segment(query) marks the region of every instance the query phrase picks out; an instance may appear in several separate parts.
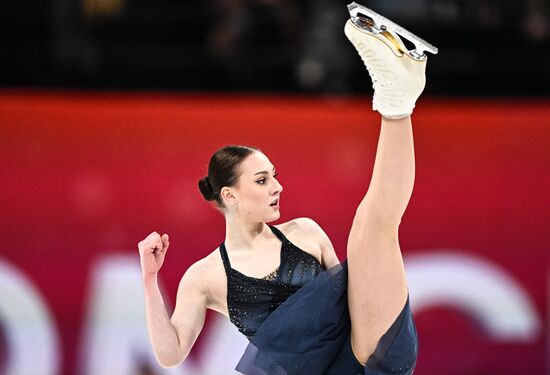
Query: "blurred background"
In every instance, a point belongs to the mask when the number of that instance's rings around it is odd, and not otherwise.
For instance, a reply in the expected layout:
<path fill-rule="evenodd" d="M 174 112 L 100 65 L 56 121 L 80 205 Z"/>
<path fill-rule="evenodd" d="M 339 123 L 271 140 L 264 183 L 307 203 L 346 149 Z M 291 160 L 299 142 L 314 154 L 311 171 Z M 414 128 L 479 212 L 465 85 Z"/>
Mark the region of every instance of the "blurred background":
<path fill-rule="evenodd" d="M 162 369 L 155 361 L 147 335 L 137 243 L 153 231 L 170 234 L 171 246 L 160 276 L 167 308 L 171 314 L 179 280 L 189 266 L 215 249 L 225 238 L 224 218 L 201 198 L 196 182 L 206 174 L 210 155 L 226 144 L 250 144 L 263 150 L 278 169 L 283 188 L 280 223 L 305 215 L 316 220 L 330 237 L 341 261 L 345 259 L 347 236 L 356 208 L 369 184 L 379 131 L 379 115 L 371 110 L 372 84 L 360 58 L 343 34 L 347 1 L 219 0 L 196 2 L 125 0 L 55 0 L 0 3 L 0 208 L 0 375 L 36 375 L 231 374 L 247 343 L 225 317 L 209 311 L 204 329 L 187 361 L 174 369 Z M 550 210 L 550 4 L 546 1 L 374 0 L 362 3 L 439 47 L 439 55 L 429 55 L 426 88 L 413 114 L 417 169 L 415 190 L 399 231 L 419 339 L 418 375 L 550 374 L 550 243 L 547 215 Z"/>
<path fill-rule="evenodd" d="M 226 91 L 262 91 L 290 93 L 365 93 L 371 88 L 368 79 L 342 31 L 342 22 L 347 16 L 346 2 L 330 0 L 302 1 L 280 0 L 213 0 L 194 2 L 158 0 L 153 7 L 147 0 L 54 0 L 49 1 L 5 2 L 0 6 L 2 54 L 0 62 L 0 84 L 9 87 L 43 87 L 81 89 L 140 89 Z M 543 0 L 509 1 L 427 0 L 391 1 L 371 0 L 368 5 L 439 47 L 442 53 L 430 63 L 430 93 L 438 95 L 487 95 L 528 96 L 548 94 L 549 82 L 550 3 Z"/>

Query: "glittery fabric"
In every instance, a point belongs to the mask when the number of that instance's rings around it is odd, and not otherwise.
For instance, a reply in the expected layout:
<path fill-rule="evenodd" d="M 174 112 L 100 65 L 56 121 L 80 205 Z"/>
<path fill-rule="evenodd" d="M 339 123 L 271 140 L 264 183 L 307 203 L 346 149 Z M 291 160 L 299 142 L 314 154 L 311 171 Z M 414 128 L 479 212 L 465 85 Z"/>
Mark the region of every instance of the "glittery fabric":
<path fill-rule="evenodd" d="M 228 305 L 231 320 L 250 341 L 235 369 L 247 375 L 411 375 L 414 370 L 418 353 L 418 340 L 408 298 L 400 314 L 378 343 L 375 351 L 364 366 L 354 357 L 350 341 L 351 324 L 347 302 L 348 272 L 347 260 L 328 269 L 324 270 L 316 259 L 293 245 L 275 227 L 270 227 L 282 242 L 280 267 L 269 275 L 268 280 L 249 277 L 231 269 L 225 247 L 219 246 L 228 277 Z"/>
<path fill-rule="evenodd" d="M 316 258 L 294 245 L 274 226 L 268 226 L 281 242 L 281 249 L 280 264 L 277 269 L 263 278 L 256 278 L 247 276 L 232 268 L 227 253 L 224 242 L 220 246 L 220 251 L 226 272 L 228 285 L 227 301 L 230 321 L 248 338 L 252 337 L 258 328 L 270 314 L 300 288 L 324 270 Z"/>
<path fill-rule="evenodd" d="M 292 295 L 264 321 L 250 341 L 235 369 L 239 372 L 248 375 L 409 375 L 413 374 L 418 354 L 418 340 L 408 298 L 400 314 L 379 341 L 375 350 L 364 366 L 357 361 L 351 348 L 350 341 L 351 324 L 347 301 L 348 269 L 347 260 L 321 273 Z"/>

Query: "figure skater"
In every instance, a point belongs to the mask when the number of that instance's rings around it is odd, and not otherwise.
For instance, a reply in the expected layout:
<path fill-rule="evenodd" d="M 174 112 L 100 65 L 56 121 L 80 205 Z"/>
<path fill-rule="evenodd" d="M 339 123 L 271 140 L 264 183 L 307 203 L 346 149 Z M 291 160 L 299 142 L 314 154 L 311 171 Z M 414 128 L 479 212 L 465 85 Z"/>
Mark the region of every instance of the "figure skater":
<path fill-rule="evenodd" d="M 210 254 L 189 267 L 179 284 L 175 309 L 171 318 L 167 313 L 157 282 L 157 276 L 169 246 L 169 235 L 153 232 L 138 244 L 144 283 L 148 332 L 158 362 L 164 367 L 176 366 L 188 356 L 203 326 L 207 308 L 227 316 L 250 341 L 235 370 L 246 374 L 324 374 L 335 375 L 358 374 L 413 374 L 418 353 L 418 338 L 410 308 L 407 281 L 398 239 L 398 228 L 412 192 L 415 170 L 411 114 L 425 83 L 426 51 L 437 52 L 435 48 L 392 22 L 353 2 L 350 6 L 351 19 L 345 24 L 345 34 L 358 51 L 372 79 L 374 88 L 373 109 L 381 113 L 381 127 L 373 172 L 368 190 L 357 208 L 347 243 L 347 259 L 340 264 L 329 238 L 316 222 L 304 217 L 276 225 L 266 224 L 279 219 L 282 188 L 275 167 L 264 153 L 255 147 L 230 145 L 216 151 L 210 160 L 207 176 L 199 181 L 199 188 L 206 200 L 213 201 L 225 217 L 226 231 L 224 242 Z M 416 44 L 416 50 L 408 51 L 396 31 Z"/>

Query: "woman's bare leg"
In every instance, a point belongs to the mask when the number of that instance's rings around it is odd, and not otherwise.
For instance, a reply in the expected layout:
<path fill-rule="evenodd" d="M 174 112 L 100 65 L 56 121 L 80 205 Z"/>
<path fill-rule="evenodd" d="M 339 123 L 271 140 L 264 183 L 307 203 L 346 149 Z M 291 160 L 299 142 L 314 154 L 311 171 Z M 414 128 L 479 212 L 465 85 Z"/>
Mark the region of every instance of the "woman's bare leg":
<path fill-rule="evenodd" d="M 381 337 L 391 327 L 406 303 L 408 290 L 402 255 L 398 239 L 398 228 L 412 193 L 415 173 L 415 164 L 411 117 L 416 101 L 424 88 L 427 56 L 408 50 L 390 28 L 399 28 L 365 8 L 353 3 L 349 6 L 351 18 L 346 24 L 344 31 L 364 62 L 371 77 L 374 89 L 373 108 L 383 116 L 372 178 L 367 192 L 357 209 L 347 243 L 348 279 L 348 298 L 351 321 L 351 343 L 353 351 L 359 361 L 365 364 L 375 349 Z M 417 47 L 437 54 L 437 49 L 408 32 L 408 40 L 412 39 Z M 360 14 L 367 14 L 370 18 L 365 18 Z"/>
<path fill-rule="evenodd" d="M 403 260 L 398 241 L 398 229 L 400 221 L 410 199 L 413 187 L 415 171 L 413 140 L 411 120 L 410 116 L 399 120 L 391 120 L 383 117 L 381 127 L 372 179 L 368 190 L 357 209 L 349 236 L 347 250 L 349 276 L 348 283 L 348 297 L 350 314 L 352 325 L 351 334 L 352 348 L 358 360 L 364 364 L 375 349 L 380 338 L 389 328 L 405 305 L 408 292 Z"/>

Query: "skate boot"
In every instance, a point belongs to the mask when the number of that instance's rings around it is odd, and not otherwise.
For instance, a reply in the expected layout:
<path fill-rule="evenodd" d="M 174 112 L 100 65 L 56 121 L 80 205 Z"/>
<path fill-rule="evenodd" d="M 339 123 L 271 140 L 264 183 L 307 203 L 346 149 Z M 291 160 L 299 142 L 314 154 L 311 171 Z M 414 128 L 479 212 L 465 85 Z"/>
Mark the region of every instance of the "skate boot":
<path fill-rule="evenodd" d="M 425 72 L 427 57 L 425 51 L 435 54 L 438 52 L 437 48 L 384 17 L 367 8 L 355 3 L 347 5 L 351 18 L 347 22 L 344 30 L 347 37 L 357 50 L 367 69 L 372 80 L 374 89 L 373 108 L 385 117 L 393 119 L 403 118 L 409 116 L 415 107 L 415 103 L 425 86 Z M 414 44 L 416 49 L 409 50 L 404 44 L 400 36 Z"/>

